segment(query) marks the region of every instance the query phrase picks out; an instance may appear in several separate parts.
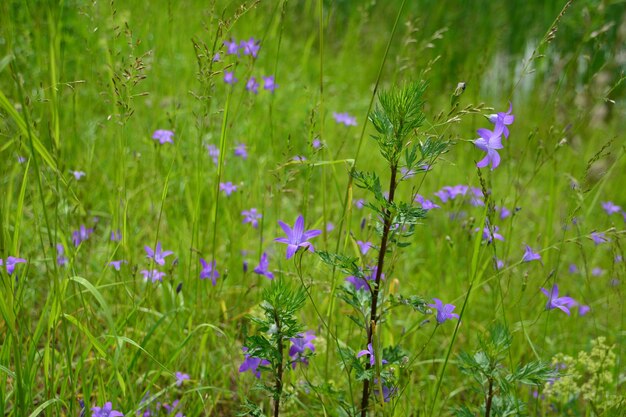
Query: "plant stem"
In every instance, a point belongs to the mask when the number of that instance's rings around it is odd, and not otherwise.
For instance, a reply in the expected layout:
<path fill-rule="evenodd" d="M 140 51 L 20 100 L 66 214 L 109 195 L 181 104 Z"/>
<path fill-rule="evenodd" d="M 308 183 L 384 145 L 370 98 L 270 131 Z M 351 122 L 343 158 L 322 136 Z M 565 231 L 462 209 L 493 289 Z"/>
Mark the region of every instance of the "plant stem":
<path fill-rule="evenodd" d="M 277 367 L 276 378 L 276 393 L 274 399 L 274 417 L 279 417 L 280 400 L 282 393 L 283 362 L 283 348 L 282 335 L 280 329 L 280 321 L 275 310 L 274 315 L 274 320 L 277 327 L 277 346 L 279 353 L 279 362 Z"/>
<path fill-rule="evenodd" d="M 492 404 L 493 392 L 493 379 L 490 378 L 489 381 L 488 398 L 487 396 L 485 411 L 485 417 L 490 417 L 491 408 Z"/>
<path fill-rule="evenodd" d="M 370 314 L 370 320 L 367 333 L 367 345 L 373 343 L 373 335 L 377 320 L 377 306 L 385 255 L 387 250 L 387 246 L 393 217 L 390 209 L 386 209 L 384 215 L 384 225 L 377 265 L 375 284 L 370 287 L 372 295 Z M 391 165 L 391 175 L 389 187 L 389 204 L 393 203 L 396 188 L 397 162 Z M 369 387 L 370 381 L 365 379 L 363 385 L 361 408 L 361 416 L 366 417 L 369 398 Z M 366 364 L 366 371 L 372 367 L 368 361 Z"/>

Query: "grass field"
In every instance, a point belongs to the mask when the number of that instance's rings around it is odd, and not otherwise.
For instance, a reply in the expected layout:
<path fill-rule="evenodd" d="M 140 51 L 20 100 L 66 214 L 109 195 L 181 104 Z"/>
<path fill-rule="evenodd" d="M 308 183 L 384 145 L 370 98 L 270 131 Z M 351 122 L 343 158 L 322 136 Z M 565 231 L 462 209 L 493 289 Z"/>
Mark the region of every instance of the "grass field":
<path fill-rule="evenodd" d="M 8 0 L 0 3 L 0 156 L 0 414 L 7 416 L 416 416 L 626 416 L 626 314 L 624 305 L 626 198 L 626 100 L 626 3 L 622 1 L 353 1 L 347 0 L 155 1 Z"/>

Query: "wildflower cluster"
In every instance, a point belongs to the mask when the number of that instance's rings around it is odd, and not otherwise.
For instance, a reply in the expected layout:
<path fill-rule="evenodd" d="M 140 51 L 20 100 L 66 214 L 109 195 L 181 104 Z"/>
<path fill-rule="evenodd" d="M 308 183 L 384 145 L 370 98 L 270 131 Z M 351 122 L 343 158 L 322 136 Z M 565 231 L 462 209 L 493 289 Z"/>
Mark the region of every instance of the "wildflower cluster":
<path fill-rule="evenodd" d="M 240 55 L 249 56 L 256 60 L 260 47 L 260 41 L 251 38 L 248 40 L 243 40 L 239 42 L 232 39 L 222 42 L 226 49 L 226 55 L 239 57 Z M 274 76 L 261 76 L 264 90 L 273 93 L 278 86 L 275 82 Z M 252 76 L 248 78 L 245 86 L 246 90 L 255 94 L 258 94 L 258 89 L 260 85 L 256 77 Z M 240 80 L 235 77 L 235 71 L 224 71 L 224 82 L 227 84 L 234 85 Z M 220 57 L 219 53 L 212 59 L 215 61 L 220 61 L 221 57 Z"/>
<path fill-rule="evenodd" d="M 599 337 L 591 342 L 591 348 L 589 352 L 582 350 L 574 357 L 561 353 L 557 354 L 552 360 L 553 367 L 559 371 L 559 375 L 545 384 L 543 391 L 543 398 L 551 403 L 554 411 L 565 410 L 567 404 L 573 401 L 580 401 L 590 405 L 595 409 L 603 412 L 620 407 L 626 407 L 626 397 L 614 394 L 614 387 L 617 382 L 613 370 L 615 369 L 617 357 L 614 351 L 615 346 L 607 345 L 605 337 Z"/>

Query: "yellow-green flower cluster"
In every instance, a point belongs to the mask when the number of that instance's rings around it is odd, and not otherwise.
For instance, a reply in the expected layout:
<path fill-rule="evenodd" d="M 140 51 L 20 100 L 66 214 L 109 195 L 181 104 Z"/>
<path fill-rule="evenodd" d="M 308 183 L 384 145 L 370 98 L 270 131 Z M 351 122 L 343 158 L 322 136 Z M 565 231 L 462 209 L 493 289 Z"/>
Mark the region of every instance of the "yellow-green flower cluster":
<path fill-rule="evenodd" d="M 599 337 L 591 342 L 591 352 L 581 351 L 574 357 L 560 353 L 553 358 L 552 363 L 561 374 L 558 378 L 546 384 L 544 390 L 545 398 L 559 404 L 564 404 L 571 401 L 582 400 L 592 404 L 595 409 L 605 410 L 624 400 L 624 399 L 611 393 L 613 385 L 613 373 L 616 363 L 616 356 L 613 350 L 615 345 L 607 346 L 605 337 Z"/>

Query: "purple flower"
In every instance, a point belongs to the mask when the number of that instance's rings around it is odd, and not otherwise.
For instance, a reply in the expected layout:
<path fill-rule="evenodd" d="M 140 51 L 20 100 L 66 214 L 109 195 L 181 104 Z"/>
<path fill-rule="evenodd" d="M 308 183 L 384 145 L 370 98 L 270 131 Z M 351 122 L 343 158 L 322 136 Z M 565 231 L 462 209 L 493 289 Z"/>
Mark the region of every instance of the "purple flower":
<path fill-rule="evenodd" d="M 373 343 L 369 343 L 366 350 L 362 350 L 358 352 L 356 356 L 358 358 L 365 355 L 371 357 L 369 358 L 370 366 L 374 366 L 376 361 L 375 362 L 375 357 L 374 350 L 372 344 Z M 384 359 L 383 358 L 381 363 L 384 365 L 388 362 Z"/>
<path fill-rule="evenodd" d="M 525 252 L 522 259 L 522 262 L 529 262 L 534 260 L 538 260 L 541 261 L 541 255 L 538 253 L 534 252 L 530 246 L 526 245 L 525 246 Z"/>
<path fill-rule="evenodd" d="M 505 262 L 504 261 L 494 257 L 495 265 L 496 270 L 500 270 L 505 266 Z"/>
<path fill-rule="evenodd" d="M 229 55 L 238 55 L 239 44 L 231 38 L 231 40 L 229 41 L 224 41 L 223 43 L 226 48 L 226 53 Z"/>
<path fill-rule="evenodd" d="M 437 312 L 436 319 L 438 324 L 442 324 L 446 321 L 454 318 L 459 319 L 459 315 L 453 312 L 456 307 L 451 304 L 444 304 L 441 300 L 437 298 L 433 298 L 435 304 L 428 304 L 428 307 L 434 308 Z"/>
<path fill-rule="evenodd" d="M 578 269 L 576 265 L 577 264 L 571 263 L 568 268 L 569 273 L 572 274 L 578 273 Z"/>
<path fill-rule="evenodd" d="M 590 306 L 586 305 L 579 305 L 578 310 L 579 316 L 584 316 L 591 310 Z"/>
<path fill-rule="evenodd" d="M 259 41 L 257 41 L 253 38 L 251 38 L 247 41 L 242 41 L 240 42 L 240 46 L 243 51 L 244 55 L 250 55 L 255 58 L 257 57 L 259 49 L 260 49 Z"/>
<path fill-rule="evenodd" d="M 291 346 L 289 351 L 289 355 L 292 360 L 292 368 L 295 369 L 297 363 L 300 362 L 308 366 L 308 360 L 305 354 L 306 348 L 313 352 L 315 351 L 315 347 L 312 342 L 316 337 L 313 331 L 308 331 L 305 333 L 301 333 L 295 338 L 290 338 Z"/>
<path fill-rule="evenodd" d="M 245 160 L 248 156 L 246 145 L 242 143 L 238 143 L 240 144 L 237 144 L 234 151 L 234 155 L 240 157 Z"/>
<path fill-rule="evenodd" d="M 299 215 L 296 220 L 293 229 L 288 225 L 280 220 L 278 223 L 286 235 L 286 238 L 275 238 L 274 240 L 278 242 L 287 244 L 286 259 L 290 259 L 296 252 L 300 248 L 304 248 L 312 252 L 314 251 L 314 247 L 308 240 L 321 234 L 321 230 L 314 230 L 304 231 L 304 220 L 302 215 Z"/>
<path fill-rule="evenodd" d="M 93 229 L 91 228 L 87 228 L 83 225 L 81 225 L 79 230 L 73 231 L 72 236 L 72 240 L 74 245 L 77 247 L 81 244 L 80 243 L 88 239 L 91 234 L 93 233 Z"/>
<path fill-rule="evenodd" d="M 495 208 L 496 212 L 499 212 L 500 214 L 500 219 L 502 220 L 510 216 L 511 215 L 511 211 L 506 208 L 507 207 L 501 206 L 502 207 L 496 206 Z"/>
<path fill-rule="evenodd" d="M 170 143 L 174 143 L 172 137 L 174 136 L 174 132 L 173 132 L 169 130 L 158 129 L 153 133 L 152 137 L 154 140 L 158 140 L 160 144 Z"/>
<path fill-rule="evenodd" d="M 382 391 L 384 402 L 389 402 L 394 395 L 396 395 L 398 390 L 397 387 L 391 386 L 391 387 L 383 383 L 382 386 Z M 373 382 L 374 386 L 374 391 L 373 389 L 374 396 L 375 398 L 379 398 L 380 394 L 379 395 L 378 384 L 378 379 L 374 378 Z"/>
<path fill-rule="evenodd" d="M 245 357 L 243 362 L 239 368 L 239 372 L 241 373 L 246 371 L 250 371 L 254 374 L 256 378 L 260 378 L 260 370 L 257 368 L 260 366 L 266 366 L 271 364 L 268 360 L 254 357 L 252 357 L 246 353 L 248 350 L 247 346 L 242 348 Z"/>
<path fill-rule="evenodd" d="M 116 410 L 113 410 L 111 402 L 106 402 L 103 407 L 96 406 L 91 408 L 92 413 L 92 417 L 123 417 L 123 413 Z"/>
<path fill-rule="evenodd" d="M 221 58 L 219 51 L 217 54 L 216 52 L 212 59 L 213 62 L 220 62 Z"/>
<path fill-rule="evenodd" d="M 499 229 L 499 227 L 498 226 L 494 226 L 490 227 L 488 223 L 483 229 L 482 234 L 482 239 L 487 241 L 488 243 L 492 243 L 492 238 L 497 240 L 504 241 L 504 237 L 500 234 L 498 233 Z M 481 229 L 475 227 L 475 232 L 477 232 Z"/>
<path fill-rule="evenodd" d="M 121 231 L 119 229 L 116 231 L 111 231 L 110 238 L 111 241 L 121 241 L 122 237 Z"/>
<path fill-rule="evenodd" d="M 227 84 L 234 85 L 238 80 L 234 75 L 234 71 L 225 71 L 224 74 L 224 82 Z"/>
<path fill-rule="evenodd" d="M 256 208 L 252 208 L 249 210 L 245 210 L 241 212 L 241 215 L 244 216 L 243 223 L 251 223 L 251 225 L 255 228 L 259 227 L 258 226 L 258 220 L 262 218 L 262 214 L 258 212 Z"/>
<path fill-rule="evenodd" d="M 70 171 L 73 176 L 74 176 L 77 181 L 79 180 L 87 174 L 83 171 Z"/>
<path fill-rule="evenodd" d="M 147 258 L 153 259 L 156 264 L 161 265 L 165 265 L 165 257 L 173 254 L 173 251 L 162 251 L 161 243 L 157 242 L 155 250 L 153 250 L 148 246 L 144 247 L 147 254 Z"/>
<path fill-rule="evenodd" d="M 592 232 L 590 236 L 596 246 L 605 243 L 609 242 L 609 240 L 605 235 L 605 233 L 601 232 Z"/>
<path fill-rule="evenodd" d="M 260 260 L 259 264 L 253 271 L 254 273 L 265 276 L 270 280 L 274 279 L 274 274 L 270 271 L 269 270 L 269 264 L 268 257 L 267 253 L 264 252 L 261 257 Z"/>
<path fill-rule="evenodd" d="M 219 161 L 219 157 L 220 151 L 215 145 L 211 144 L 206 145 L 208 152 L 209 155 L 212 159 L 215 165 L 218 165 Z"/>
<path fill-rule="evenodd" d="M 7 271 L 8 275 L 12 275 L 15 269 L 16 264 L 20 263 L 24 263 L 28 262 L 24 259 L 11 256 L 9 256 L 4 263 Z M 0 259 L 0 266 L 3 265 L 3 261 L 4 260 Z"/>
<path fill-rule="evenodd" d="M 621 212 L 622 210 L 620 206 L 616 205 L 612 202 L 611 201 L 607 201 L 602 203 L 602 207 L 608 215 L 610 215 Z"/>
<path fill-rule="evenodd" d="M 318 138 L 314 138 L 312 142 L 312 146 L 314 149 L 318 149 L 322 147 L 322 143 L 320 139 Z"/>
<path fill-rule="evenodd" d="M 471 193 L 471 197 L 469 202 L 472 206 L 476 207 L 480 206 L 484 206 L 484 196 L 483 196 L 481 188 L 474 187 L 470 187 L 469 189 Z"/>
<path fill-rule="evenodd" d="M 275 84 L 275 80 L 274 76 L 270 76 L 266 77 L 262 77 L 263 81 L 263 88 L 273 93 L 278 86 L 279 85 Z"/>
<path fill-rule="evenodd" d="M 331 222 L 327 222 L 326 227 L 326 231 L 329 232 L 333 231 L 335 229 L 335 225 Z"/>
<path fill-rule="evenodd" d="M 504 148 L 501 142 L 502 128 L 496 125 L 496 130 L 493 131 L 483 128 L 478 129 L 477 132 L 481 138 L 474 140 L 475 146 L 488 154 L 480 161 L 476 165 L 477 167 L 482 168 L 486 167 L 487 165 L 491 165 L 491 170 L 497 168 L 500 163 L 500 156 L 496 150 Z"/>
<path fill-rule="evenodd" d="M 202 266 L 202 269 L 200 273 L 200 279 L 205 279 L 210 278 L 214 287 L 216 284 L 216 280 L 219 276 L 219 273 L 216 268 L 216 262 L 212 260 L 209 264 L 202 258 L 200 258 L 200 262 Z"/>
<path fill-rule="evenodd" d="M 258 90 L 259 84 L 256 80 L 255 77 L 250 77 L 246 84 L 246 90 L 247 90 L 254 93 L 254 94 L 258 94 Z"/>
<path fill-rule="evenodd" d="M 377 265 L 370 269 L 370 275 L 364 276 L 365 277 L 350 276 L 346 277 L 345 281 L 351 283 L 355 288 L 355 290 L 367 289 L 369 292 L 369 286 L 367 281 L 375 281 L 377 273 Z M 381 276 L 381 280 L 385 280 L 385 275 L 384 272 Z"/>
<path fill-rule="evenodd" d="M 364 199 L 358 199 L 354 201 L 354 204 L 357 209 L 362 209 L 365 205 L 366 203 Z"/>
<path fill-rule="evenodd" d="M 604 272 L 604 270 L 603 269 L 599 267 L 594 267 L 591 272 L 592 276 L 601 276 Z"/>
<path fill-rule="evenodd" d="M 188 374 L 180 372 L 176 372 L 175 374 L 176 382 L 176 386 L 180 387 L 183 383 L 185 380 L 189 380 L 190 378 L 190 376 Z"/>
<path fill-rule="evenodd" d="M 369 343 L 366 350 L 362 350 L 357 353 L 357 358 L 366 355 L 370 357 L 370 366 L 374 366 L 375 364 L 375 357 L 373 348 L 372 343 Z"/>
<path fill-rule="evenodd" d="M 567 296 L 565 297 L 558 297 L 559 292 L 557 284 L 554 284 L 550 292 L 544 288 L 541 288 L 541 290 L 548 298 L 546 305 L 546 310 L 551 310 L 557 308 L 570 315 L 570 311 L 569 309 L 577 304 L 573 298 Z"/>
<path fill-rule="evenodd" d="M 224 192 L 226 196 L 230 196 L 233 192 L 237 190 L 237 186 L 236 186 L 231 182 L 228 182 L 224 183 L 220 183 L 219 186 L 220 190 Z"/>
<path fill-rule="evenodd" d="M 139 272 L 144 276 L 144 280 L 146 281 L 157 282 L 162 282 L 163 277 L 166 275 L 165 272 L 158 271 L 157 269 L 152 269 L 154 270 L 143 270 Z"/>
<path fill-rule="evenodd" d="M 22 164 L 26 162 L 26 158 L 22 156 L 19 156 L 18 154 L 17 159 L 18 163 Z"/>
<path fill-rule="evenodd" d="M 369 250 L 370 249 L 374 246 L 373 245 L 371 242 L 367 241 L 363 241 L 357 240 L 357 242 L 356 242 L 360 249 L 361 254 L 366 255 Z"/>
<path fill-rule="evenodd" d="M 511 125 L 514 121 L 515 117 L 511 114 L 512 110 L 512 103 L 509 103 L 509 108 L 508 112 L 501 112 L 488 116 L 489 121 L 495 125 L 495 129 L 501 128 L 503 132 L 505 137 L 508 138 L 509 136 L 509 131 L 506 125 Z"/>
<path fill-rule="evenodd" d="M 347 113 L 339 113 L 333 112 L 333 116 L 335 120 L 338 124 L 343 124 L 346 126 L 357 126 L 356 117 L 351 116 Z"/>
<path fill-rule="evenodd" d="M 122 263 L 123 264 L 129 263 L 125 260 L 115 260 L 110 262 L 109 261 L 109 265 L 113 267 L 116 271 L 120 271 Z"/>
<path fill-rule="evenodd" d="M 68 260 L 64 255 L 64 246 L 60 243 L 59 242 L 56 246 L 57 256 L 57 263 L 59 266 L 63 266 L 67 264 Z"/>
<path fill-rule="evenodd" d="M 414 201 L 421 205 L 424 210 L 430 210 L 436 208 L 440 208 L 440 206 L 433 202 L 433 201 L 425 199 L 424 197 L 419 194 L 416 194 Z"/>

